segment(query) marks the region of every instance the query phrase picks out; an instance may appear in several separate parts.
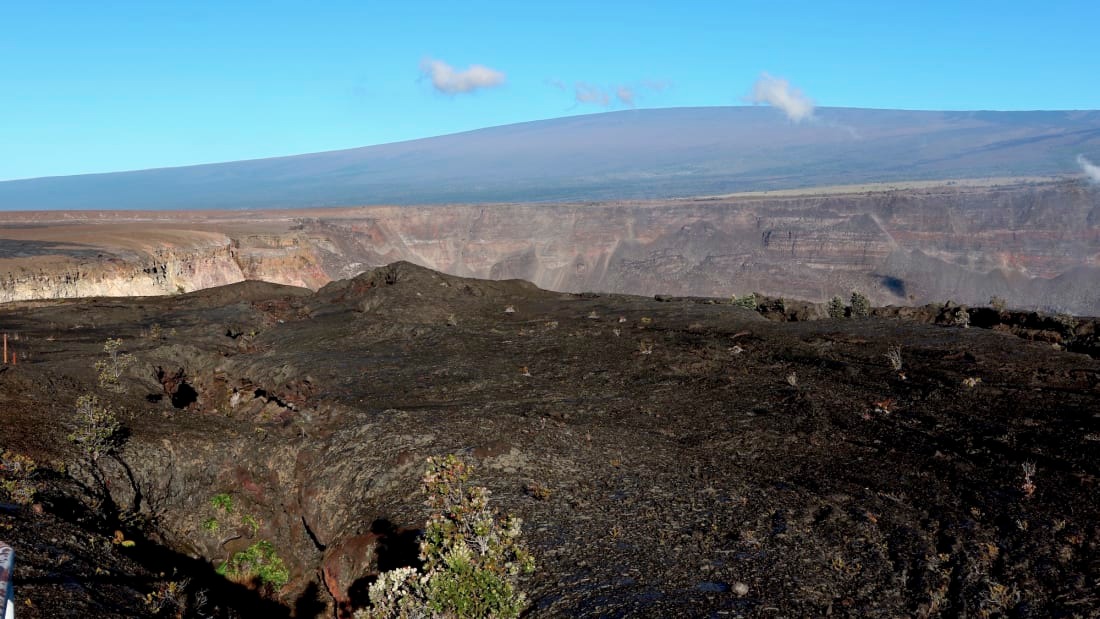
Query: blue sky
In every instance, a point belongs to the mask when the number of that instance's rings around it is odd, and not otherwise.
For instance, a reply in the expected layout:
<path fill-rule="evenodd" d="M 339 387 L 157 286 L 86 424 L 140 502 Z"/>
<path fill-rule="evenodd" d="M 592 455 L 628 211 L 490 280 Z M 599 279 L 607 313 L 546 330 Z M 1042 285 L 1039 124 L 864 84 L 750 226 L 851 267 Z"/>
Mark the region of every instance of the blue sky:
<path fill-rule="evenodd" d="M 0 4 L 0 180 L 181 165 L 303 153 L 390 142 L 516 122 L 634 107 L 743 105 L 763 71 L 786 80 L 818 105 L 918 109 L 1100 109 L 1100 3 L 1092 2 L 680 2 L 381 2 L 369 0 L 342 2 L 149 2 L 6 0 Z M 463 74 L 473 64 L 479 73 Z"/>

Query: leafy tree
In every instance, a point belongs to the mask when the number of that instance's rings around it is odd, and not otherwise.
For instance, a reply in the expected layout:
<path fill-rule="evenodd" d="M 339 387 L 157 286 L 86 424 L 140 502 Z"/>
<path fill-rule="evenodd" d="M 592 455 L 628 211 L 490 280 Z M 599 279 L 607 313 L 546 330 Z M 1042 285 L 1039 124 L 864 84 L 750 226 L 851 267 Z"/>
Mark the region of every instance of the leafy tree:
<path fill-rule="evenodd" d="M 851 307 L 852 315 L 858 317 L 866 317 L 870 315 L 871 305 L 869 299 L 860 292 L 854 291 L 851 296 L 850 305 Z"/>
<path fill-rule="evenodd" d="M 837 319 L 846 317 L 847 308 L 843 300 L 838 296 L 834 296 L 829 302 L 827 306 L 827 312 L 830 317 Z"/>

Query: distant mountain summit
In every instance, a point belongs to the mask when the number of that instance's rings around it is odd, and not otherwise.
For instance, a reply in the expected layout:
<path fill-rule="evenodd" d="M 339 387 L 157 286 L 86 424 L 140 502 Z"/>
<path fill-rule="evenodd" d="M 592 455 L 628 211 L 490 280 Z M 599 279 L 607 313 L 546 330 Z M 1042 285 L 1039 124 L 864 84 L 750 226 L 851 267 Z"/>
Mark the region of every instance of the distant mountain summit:
<path fill-rule="evenodd" d="M 956 112 L 819 108 L 812 119 L 794 124 L 777 110 L 760 106 L 632 110 L 522 123 L 398 143 L 295 156 L 173 168 L 0 182 L 0 209 L 160 209 L 298 207 L 391 203 L 396 204 L 658 198 L 884 181 L 1068 174 L 1078 173 L 1078 154 L 1100 161 L 1100 111 Z"/>

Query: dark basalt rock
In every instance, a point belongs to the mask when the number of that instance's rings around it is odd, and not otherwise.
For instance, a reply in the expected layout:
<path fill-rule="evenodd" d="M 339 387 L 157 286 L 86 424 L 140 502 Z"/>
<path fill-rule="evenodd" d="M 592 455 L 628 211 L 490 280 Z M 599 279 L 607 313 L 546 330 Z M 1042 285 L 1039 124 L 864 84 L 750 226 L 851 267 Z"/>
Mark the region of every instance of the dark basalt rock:
<path fill-rule="evenodd" d="M 1100 576 L 1100 501 L 1096 447 L 1100 437 L 1100 361 L 1054 347 L 1042 333 L 1058 332 L 1063 346 L 1095 341 L 1095 323 L 1079 318 L 1069 341 L 1065 318 L 968 307 L 972 328 L 936 324 L 945 307 L 877 308 L 867 320 L 824 319 L 821 305 L 759 297 L 760 313 L 732 307 L 727 299 L 651 298 L 607 294 L 571 295 L 540 290 L 525 282 L 464 280 L 402 262 L 309 293 L 249 287 L 247 303 L 222 289 L 172 298 L 75 301 L 0 309 L 0 330 L 18 334 L 19 365 L 0 366 L 0 406 L 6 422 L 2 446 L 57 469 L 38 472 L 39 505 L 0 512 L 1 537 L 16 547 L 18 616 L 158 616 L 149 603 L 172 582 L 188 580 L 178 605 L 219 617 L 333 616 L 365 603 L 365 588 L 380 570 L 416 563 L 416 532 L 429 516 L 418 483 L 427 456 L 456 453 L 476 464 L 471 482 L 490 488 L 494 505 L 520 516 L 539 570 L 521 580 L 534 616 L 779 616 L 968 614 L 1090 615 L 1100 610 L 1091 586 Z M 101 461 L 105 496 L 82 470 L 69 440 L 76 397 L 91 391 L 115 408 L 130 434 L 121 451 Z M 222 561 L 262 539 L 270 542 L 290 571 L 290 583 L 280 591 L 229 582 L 213 572 Z M 119 394 L 98 392 L 93 366 L 110 336 L 135 358 Z M 211 504 L 218 493 L 232 497 L 231 515 Z M 900 345 L 902 374 L 883 356 Z M 1034 464 L 1033 489 L 1026 490 L 1023 464 Z M 159 323 L 160 338 L 141 337 Z"/>

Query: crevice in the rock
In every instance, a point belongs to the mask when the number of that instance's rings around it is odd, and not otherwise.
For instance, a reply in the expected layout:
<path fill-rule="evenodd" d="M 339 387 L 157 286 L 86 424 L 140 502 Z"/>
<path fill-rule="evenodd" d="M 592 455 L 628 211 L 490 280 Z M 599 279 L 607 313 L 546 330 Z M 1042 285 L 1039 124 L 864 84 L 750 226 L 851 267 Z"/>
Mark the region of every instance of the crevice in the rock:
<path fill-rule="evenodd" d="M 301 521 L 304 529 L 307 535 L 317 550 L 324 551 L 327 547 L 327 545 L 322 543 L 318 538 L 308 523 L 304 516 L 302 516 Z"/>

